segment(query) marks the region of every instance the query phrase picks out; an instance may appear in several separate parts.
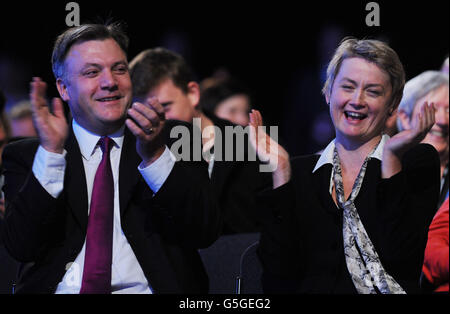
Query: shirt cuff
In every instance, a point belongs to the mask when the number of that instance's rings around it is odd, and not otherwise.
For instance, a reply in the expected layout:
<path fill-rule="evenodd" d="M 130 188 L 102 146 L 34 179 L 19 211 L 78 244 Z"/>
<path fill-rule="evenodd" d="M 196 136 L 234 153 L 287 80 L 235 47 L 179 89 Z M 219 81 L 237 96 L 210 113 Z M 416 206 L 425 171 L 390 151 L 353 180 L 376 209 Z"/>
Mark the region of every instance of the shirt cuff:
<path fill-rule="evenodd" d="M 34 158 L 32 169 L 34 175 L 39 182 L 46 191 L 56 199 L 63 190 L 64 178 L 66 163 L 65 157 L 67 153 L 65 149 L 62 154 L 55 153 L 46 151 L 42 146 L 39 146 Z"/>
<path fill-rule="evenodd" d="M 166 145 L 164 152 L 158 159 L 148 166 L 143 168 L 143 162 L 137 167 L 146 182 L 153 192 L 156 194 L 160 188 L 164 183 L 172 170 L 176 160 L 175 156 L 172 153 Z"/>

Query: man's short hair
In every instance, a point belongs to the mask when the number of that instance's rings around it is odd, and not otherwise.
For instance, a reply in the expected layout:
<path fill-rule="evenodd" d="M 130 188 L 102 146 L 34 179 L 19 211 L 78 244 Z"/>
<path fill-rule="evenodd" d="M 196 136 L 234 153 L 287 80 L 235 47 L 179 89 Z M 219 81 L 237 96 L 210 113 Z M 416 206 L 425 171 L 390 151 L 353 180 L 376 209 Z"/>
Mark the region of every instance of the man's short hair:
<path fill-rule="evenodd" d="M 188 93 L 188 83 L 196 80 L 195 79 L 194 74 L 185 61 L 183 57 L 176 53 L 164 48 L 159 47 L 157 48 L 144 50 L 135 57 L 130 63 L 130 73 L 133 89 L 133 97 L 140 99 L 144 98 L 151 90 L 167 79 L 171 79 L 173 81 L 174 85 L 181 89 L 184 93 Z"/>
<path fill-rule="evenodd" d="M 64 78 L 65 70 L 65 59 L 70 49 L 73 45 L 92 40 L 100 40 L 111 39 L 115 40 L 126 55 L 128 47 L 129 40 L 123 29 L 123 23 L 118 22 L 107 24 L 85 24 L 75 27 L 70 28 L 57 37 L 54 46 L 52 56 L 52 68 L 55 78 Z"/>
<path fill-rule="evenodd" d="M 323 94 L 330 96 L 332 87 L 335 79 L 339 71 L 343 61 L 348 58 L 361 58 L 367 61 L 375 64 L 389 75 L 392 91 L 391 99 L 388 105 L 393 107 L 391 109 L 396 109 L 402 97 L 405 80 L 405 74 L 403 66 L 396 52 L 385 43 L 379 40 L 367 39 L 358 40 L 358 39 L 351 37 L 347 37 L 342 40 L 330 62 L 327 69 L 327 79 L 322 90 Z"/>

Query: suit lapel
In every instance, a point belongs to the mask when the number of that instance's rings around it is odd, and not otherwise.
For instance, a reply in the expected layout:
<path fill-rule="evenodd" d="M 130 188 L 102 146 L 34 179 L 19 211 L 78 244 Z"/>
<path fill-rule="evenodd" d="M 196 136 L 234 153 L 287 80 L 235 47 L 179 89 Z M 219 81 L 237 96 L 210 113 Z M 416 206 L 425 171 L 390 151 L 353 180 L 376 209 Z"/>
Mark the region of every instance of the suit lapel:
<path fill-rule="evenodd" d="M 66 159 L 66 169 L 64 185 L 64 189 L 66 192 L 66 196 L 70 209 L 83 230 L 86 231 L 88 218 L 88 205 L 87 192 L 86 179 L 84 167 L 82 160 L 82 156 L 76 139 L 71 127 L 70 132 L 65 147 L 67 152 Z"/>
<path fill-rule="evenodd" d="M 132 196 L 135 189 L 136 184 L 143 180 L 137 168 L 141 161 L 140 157 L 136 151 L 136 141 L 134 136 L 125 127 L 124 136 L 124 140 L 122 149 L 121 153 L 119 171 L 119 193 L 120 207 L 121 217 L 125 213 Z"/>

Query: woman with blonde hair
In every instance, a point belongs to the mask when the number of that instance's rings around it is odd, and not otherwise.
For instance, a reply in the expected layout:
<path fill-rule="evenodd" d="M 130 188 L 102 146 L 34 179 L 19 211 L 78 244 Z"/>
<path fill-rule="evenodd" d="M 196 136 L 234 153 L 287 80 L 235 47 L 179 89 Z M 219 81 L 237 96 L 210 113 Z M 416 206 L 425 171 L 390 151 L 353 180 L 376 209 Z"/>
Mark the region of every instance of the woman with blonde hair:
<path fill-rule="evenodd" d="M 383 132 L 386 120 L 396 109 L 401 99 L 405 78 L 403 67 L 395 51 L 381 41 L 346 38 L 339 45 L 329 65 L 323 92 L 328 104 L 335 129 L 336 137 L 320 155 L 303 156 L 290 160 L 288 153 L 258 128 L 262 123 L 262 117 L 256 109 L 250 114 L 251 138 L 260 158 L 274 165 L 273 178 L 273 189 L 263 194 L 261 202 L 272 215 L 273 219 L 267 223 L 261 237 L 259 253 L 264 269 L 263 278 L 264 292 L 271 293 L 403 294 L 419 292 L 419 282 L 428 228 L 436 206 L 439 190 L 439 157 L 431 145 L 419 144 L 434 123 L 434 104 L 423 103 L 412 121 L 412 128 L 399 133 L 391 138 Z"/>

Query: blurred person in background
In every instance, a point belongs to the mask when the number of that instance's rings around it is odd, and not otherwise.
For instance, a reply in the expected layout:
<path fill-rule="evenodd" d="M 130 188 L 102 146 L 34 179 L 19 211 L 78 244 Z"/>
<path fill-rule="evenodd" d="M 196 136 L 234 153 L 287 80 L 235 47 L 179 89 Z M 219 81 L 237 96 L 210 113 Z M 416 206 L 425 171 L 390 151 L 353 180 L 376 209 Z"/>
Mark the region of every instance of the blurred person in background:
<path fill-rule="evenodd" d="M 31 103 L 27 100 L 28 101 L 22 101 L 17 103 L 13 105 L 9 112 L 9 116 L 11 128 L 11 136 L 20 138 L 25 137 L 34 137 L 38 136 L 36 129 L 33 122 L 32 113 Z"/>
<path fill-rule="evenodd" d="M 403 96 L 398 109 L 397 126 L 399 131 L 407 130 L 411 128 L 412 117 L 420 110 L 420 104 L 426 101 L 430 103 L 433 102 L 435 107 L 435 123 L 422 142 L 430 144 L 438 151 L 440 159 L 440 169 L 441 181 L 439 202 L 436 210 L 441 206 L 444 201 L 449 189 L 449 175 L 448 171 L 449 165 L 449 75 L 438 71 L 426 71 L 408 81 L 405 85 Z"/>
<path fill-rule="evenodd" d="M 218 83 L 202 90 L 199 105 L 201 109 L 222 119 L 227 120 L 237 125 L 247 126 L 249 122 L 248 116 L 251 108 L 251 98 L 250 93 L 246 87 L 241 82 L 236 79 L 230 78 L 226 80 Z"/>

